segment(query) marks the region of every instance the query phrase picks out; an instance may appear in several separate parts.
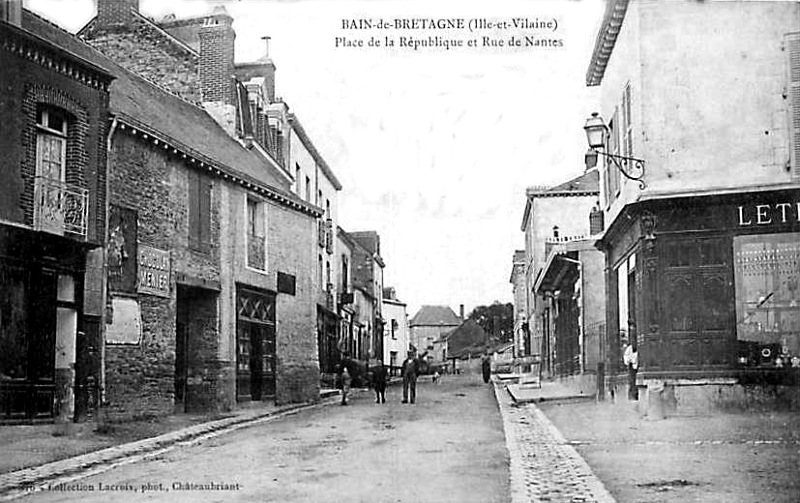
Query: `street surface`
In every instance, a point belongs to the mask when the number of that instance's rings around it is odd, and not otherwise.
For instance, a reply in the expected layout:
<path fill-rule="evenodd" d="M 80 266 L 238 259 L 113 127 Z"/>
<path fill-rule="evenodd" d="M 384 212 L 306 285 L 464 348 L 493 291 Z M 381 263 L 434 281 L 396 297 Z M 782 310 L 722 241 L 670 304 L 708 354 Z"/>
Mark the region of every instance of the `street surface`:
<path fill-rule="evenodd" d="M 509 502 L 509 466 L 502 421 L 491 385 L 485 385 L 477 374 L 460 376 L 447 376 L 438 385 L 423 381 L 418 385 L 417 404 L 400 404 L 401 386 L 388 387 L 386 404 L 375 404 L 373 392 L 354 393 L 348 406 L 331 405 L 304 411 L 294 415 L 213 438 L 196 445 L 175 449 L 147 461 L 121 466 L 101 474 L 59 485 L 47 486 L 20 501 L 36 502 L 183 501 L 378 502 Z"/>
<path fill-rule="evenodd" d="M 582 456 L 616 499 L 621 502 L 665 503 L 702 502 L 752 502 L 797 503 L 800 499 L 800 416 L 791 411 L 758 412 L 752 411 L 676 416 L 654 421 L 643 419 L 630 408 L 584 401 L 569 403 L 547 402 L 537 405 Z"/>

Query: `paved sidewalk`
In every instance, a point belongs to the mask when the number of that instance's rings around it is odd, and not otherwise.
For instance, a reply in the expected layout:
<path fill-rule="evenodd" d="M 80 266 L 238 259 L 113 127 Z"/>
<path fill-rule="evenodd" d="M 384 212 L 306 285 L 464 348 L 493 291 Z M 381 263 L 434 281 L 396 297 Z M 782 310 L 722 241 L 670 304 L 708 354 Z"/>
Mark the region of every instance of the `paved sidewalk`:
<path fill-rule="evenodd" d="M 339 398 L 338 391 L 323 393 L 324 398 L 315 403 L 294 404 L 283 406 L 267 406 L 251 409 L 242 409 L 235 411 L 227 418 L 205 422 L 157 436 L 119 445 L 61 460 L 0 474 L 0 501 L 14 499 L 23 495 L 32 488 L 45 482 L 58 483 L 79 479 L 91 474 L 100 473 L 114 467 L 158 455 L 180 445 L 187 445 L 258 423 L 272 420 L 304 410 L 338 402 Z"/>
<path fill-rule="evenodd" d="M 585 394 L 573 388 L 554 381 L 543 381 L 539 387 L 530 385 L 510 384 L 507 385 L 508 391 L 515 403 L 520 404 L 550 400 L 589 399 L 595 399 L 595 394 Z"/>
<path fill-rule="evenodd" d="M 614 503 L 614 499 L 577 451 L 567 443 L 562 435 L 533 403 L 522 407 L 517 406 L 503 384 L 494 382 L 495 393 L 503 420 L 510 461 L 511 483 L 511 495 L 513 503 L 548 501 L 557 502 L 584 502 Z"/>

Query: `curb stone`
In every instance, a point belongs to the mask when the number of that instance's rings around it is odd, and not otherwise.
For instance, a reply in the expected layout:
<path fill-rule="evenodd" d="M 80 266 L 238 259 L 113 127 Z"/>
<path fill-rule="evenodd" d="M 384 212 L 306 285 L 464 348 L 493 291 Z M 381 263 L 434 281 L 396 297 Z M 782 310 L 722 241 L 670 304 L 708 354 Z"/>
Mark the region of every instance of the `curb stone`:
<path fill-rule="evenodd" d="M 505 385 L 494 383 L 495 396 L 502 416 L 510 462 L 511 503 L 539 502 L 544 501 L 571 502 L 586 501 L 601 503 L 615 503 L 614 499 L 578 452 L 566 441 L 561 433 L 533 403 L 522 405 L 515 404 L 503 392 Z"/>
<path fill-rule="evenodd" d="M 271 421 L 306 410 L 310 410 L 335 403 L 339 400 L 339 394 L 323 398 L 317 402 L 292 405 L 265 412 L 233 417 L 202 423 L 154 437 L 111 447 L 78 456 L 6 473 L 0 475 L 0 501 L 12 500 L 40 490 L 47 484 L 56 484 L 67 483 L 107 471 L 116 467 L 155 457 L 181 446 L 187 446 L 250 426 Z"/>

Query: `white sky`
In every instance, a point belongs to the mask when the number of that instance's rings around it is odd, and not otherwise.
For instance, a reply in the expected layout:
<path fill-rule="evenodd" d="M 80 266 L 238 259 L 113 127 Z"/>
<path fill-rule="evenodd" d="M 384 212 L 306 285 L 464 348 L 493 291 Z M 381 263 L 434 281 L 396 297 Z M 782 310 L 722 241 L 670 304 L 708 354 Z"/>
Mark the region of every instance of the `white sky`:
<path fill-rule="evenodd" d="M 512 301 L 510 277 L 513 250 L 525 247 L 520 227 L 527 185 L 554 185 L 582 173 L 586 145 L 582 127 L 586 117 L 596 109 L 596 91 L 585 87 L 584 78 L 604 4 L 599 0 L 515 0 L 467 1 L 423 0 L 253 0 L 216 2 L 201 0 L 140 0 L 140 12 L 157 20 L 172 11 L 180 18 L 208 13 L 214 4 L 224 4 L 235 20 L 237 62 L 254 60 L 264 55 L 263 35 L 271 36 L 270 55 L 277 67 L 277 92 L 295 112 L 344 187 L 339 198 L 339 223 L 346 231 L 377 230 L 381 236 L 386 286 L 394 286 L 412 316 L 421 304 L 466 305 L 467 312 L 477 305 Z M 559 26 L 553 35 L 564 40 L 563 48 L 420 50 L 334 48 L 334 38 L 340 36 L 359 38 L 409 35 L 395 31 L 343 31 L 342 18 L 379 18 L 412 17 L 557 19 Z M 25 0 L 25 6 L 74 33 L 94 15 L 95 0 Z M 511 29 L 493 33 L 503 39 L 527 33 Z M 421 38 L 448 32 L 419 30 L 410 35 Z M 475 35 L 459 31 L 456 36 L 462 40 Z"/>

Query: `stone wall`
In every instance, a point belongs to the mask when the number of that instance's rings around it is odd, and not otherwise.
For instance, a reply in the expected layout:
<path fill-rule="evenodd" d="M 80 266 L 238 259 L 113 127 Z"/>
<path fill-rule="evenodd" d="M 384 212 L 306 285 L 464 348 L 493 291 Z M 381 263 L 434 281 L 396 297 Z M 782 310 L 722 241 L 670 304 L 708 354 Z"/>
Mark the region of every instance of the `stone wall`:
<path fill-rule="evenodd" d="M 105 353 L 106 380 L 105 385 L 105 410 L 110 417 L 117 418 L 145 417 L 166 415 L 173 412 L 174 399 L 175 350 L 174 300 L 143 295 L 139 300 L 142 318 L 142 338 L 138 345 L 107 345 Z"/>
<path fill-rule="evenodd" d="M 132 292 L 110 292 L 112 296 L 121 295 L 136 298 L 141 313 L 142 335 L 140 342 L 134 345 L 108 345 L 106 349 L 106 401 L 110 414 L 126 417 L 170 414 L 174 407 L 177 297 L 177 276 L 212 285 L 219 283 L 220 275 L 219 241 L 220 231 L 218 210 L 220 193 L 219 183 L 209 180 L 213 185 L 211 196 L 211 242 L 205 254 L 189 248 L 188 229 L 188 167 L 177 157 L 122 129 L 114 135 L 109 173 L 111 197 L 115 204 L 136 211 L 138 244 L 168 251 L 171 257 L 170 297 L 166 298 Z M 211 313 L 212 317 L 201 330 L 189 331 L 200 335 L 198 340 L 190 340 L 190 366 L 186 389 L 191 388 L 186 405 L 189 410 L 228 408 L 231 402 L 220 389 L 219 380 L 231 379 L 230 362 L 219 363 L 218 348 L 219 327 L 215 292 L 203 290 L 210 293 L 211 301 L 205 298 L 203 306 L 194 311 Z M 136 253 L 124 260 L 136 260 Z"/>
<path fill-rule="evenodd" d="M 270 205 L 268 212 L 268 266 L 275 276 L 279 271 L 296 276 L 296 295 L 278 293 L 276 301 L 276 338 L 277 366 L 276 403 L 298 402 L 319 399 L 319 366 L 316 330 L 316 301 L 317 287 L 314 272 L 316 268 L 315 254 L 316 222 L 314 218 L 276 205 Z"/>
<path fill-rule="evenodd" d="M 197 103 L 201 102 L 200 85 L 198 69 L 198 57 L 184 50 L 177 48 L 175 44 L 150 26 L 138 25 L 134 31 L 89 33 L 84 36 L 91 45 L 128 70 L 156 83 L 190 101 Z"/>
<path fill-rule="evenodd" d="M 223 228 L 234 230 L 220 235 L 221 262 L 222 267 L 220 304 L 221 326 L 219 357 L 235 369 L 236 353 L 236 295 L 237 285 L 278 293 L 276 297 L 276 403 L 313 401 L 319 399 L 319 369 L 316 333 L 316 297 L 318 290 L 316 279 L 316 219 L 312 216 L 289 209 L 257 196 L 249 195 L 266 206 L 266 269 L 262 271 L 248 267 L 246 251 L 247 215 L 246 207 L 247 191 L 237 186 L 225 184 L 221 190 L 220 207 Z M 278 292 L 277 279 L 278 272 L 295 277 L 295 294 Z M 236 383 L 232 381 L 230 392 L 234 397 Z"/>

